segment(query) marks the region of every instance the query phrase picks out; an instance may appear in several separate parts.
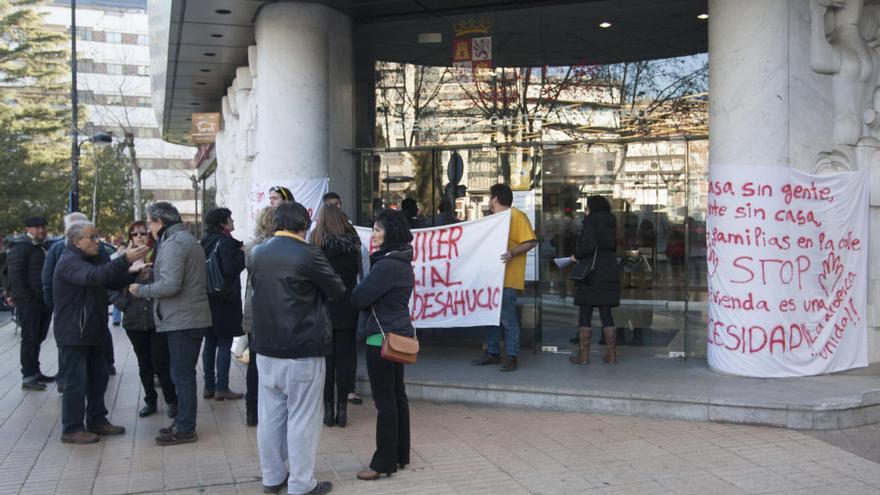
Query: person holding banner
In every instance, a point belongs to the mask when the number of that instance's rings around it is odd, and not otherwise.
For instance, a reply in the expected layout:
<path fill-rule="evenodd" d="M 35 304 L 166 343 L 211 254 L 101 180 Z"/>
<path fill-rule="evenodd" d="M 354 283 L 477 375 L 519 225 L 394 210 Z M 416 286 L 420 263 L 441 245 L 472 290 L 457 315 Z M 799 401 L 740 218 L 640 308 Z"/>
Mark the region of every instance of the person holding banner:
<path fill-rule="evenodd" d="M 606 198 L 599 196 L 590 196 L 587 201 L 587 211 L 584 216 L 582 232 L 575 253 L 572 257 L 572 261 L 591 263 L 595 270 L 587 281 L 577 282 L 574 301 L 579 308 L 579 323 L 578 327 L 579 345 L 578 355 L 569 357 L 571 364 L 588 364 L 591 339 L 592 335 L 591 322 L 594 307 L 598 307 L 603 329 L 605 344 L 604 361 L 610 364 L 616 364 L 616 337 L 617 331 L 612 316 L 611 308 L 620 305 L 620 279 L 616 256 L 617 244 L 616 218 L 611 212 L 610 204 Z"/>
<path fill-rule="evenodd" d="M 404 383 L 404 365 L 381 357 L 383 334 L 390 332 L 410 337 L 416 335 L 410 316 L 409 302 L 415 285 L 414 272 L 412 266 L 413 257 L 412 236 L 407 219 L 401 211 L 386 209 L 380 212 L 374 221 L 371 243 L 380 248 L 371 255 L 371 268 L 369 273 L 351 293 L 351 303 L 360 310 L 361 323 L 358 329 L 358 338 L 366 338 L 366 354 L 367 368 L 372 394 L 377 411 L 377 448 L 367 469 L 356 474 L 360 480 L 377 480 L 383 472 L 388 476 L 410 463 L 410 430 L 408 401 Z"/>
<path fill-rule="evenodd" d="M 294 202 L 295 200 L 294 196 L 290 189 L 284 186 L 274 186 L 269 189 L 269 194 L 270 206 L 275 207 L 284 202 Z"/>
<path fill-rule="evenodd" d="M 331 203 L 326 205 L 319 211 L 310 242 L 322 250 L 336 273 L 342 280 L 346 288 L 345 294 L 336 300 L 328 302 L 332 324 L 333 351 L 325 357 L 326 363 L 326 371 L 324 387 L 324 425 L 345 427 L 347 423 L 347 395 L 353 389 L 356 370 L 356 362 L 355 329 L 357 321 L 357 312 L 351 303 L 351 292 L 357 284 L 360 271 L 361 243 L 359 236 L 343 211 Z"/>
<path fill-rule="evenodd" d="M 490 208 L 493 214 L 511 210 L 510 225 L 506 252 L 501 255 L 501 260 L 506 264 L 499 326 L 490 326 L 487 338 L 487 352 L 480 358 L 470 364 L 478 366 L 501 364 L 500 371 L 515 371 L 517 367 L 517 359 L 519 347 L 520 321 L 517 312 L 517 293 L 525 289 L 526 253 L 537 245 L 536 237 L 527 216 L 517 208 L 512 208 L 513 195 L 510 187 L 504 184 L 495 184 L 490 189 Z M 506 358 L 503 363 L 500 356 L 500 339 L 503 327 L 505 339 Z"/>

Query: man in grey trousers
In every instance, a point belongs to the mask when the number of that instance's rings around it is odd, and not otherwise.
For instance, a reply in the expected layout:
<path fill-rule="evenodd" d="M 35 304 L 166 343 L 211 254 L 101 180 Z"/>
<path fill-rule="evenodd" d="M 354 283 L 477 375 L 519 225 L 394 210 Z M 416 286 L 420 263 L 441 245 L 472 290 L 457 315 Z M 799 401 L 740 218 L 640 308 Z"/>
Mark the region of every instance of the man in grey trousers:
<path fill-rule="evenodd" d="M 323 494 L 332 491 L 332 483 L 328 481 L 318 482 L 314 476 L 315 461 L 320 438 L 325 370 L 324 357 L 332 352 L 332 327 L 325 300 L 343 296 L 346 288 L 319 248 L 304 241 L 311 222 L 307 211 L 300 203 L 286 202 L 278 206 L 274 214 L 275 235 L 252 250 L 248 266 L 254 291 L 252 296 L 254 350 L 259 356 L 257 362 L 259 378 L 257 438 L 265 493 L 277 493 L 287 484 L 289 494 Z"/>
<path fill-rule="evenodd" d="M 197 441 L 196 426 L 197 398 L 195 369 L 198 359 L 205 330 L 213 325 L 208 300 L 207 277 L 204 252 L 200 244 L 184 225 L 176 208 L 168 202 L 157 202 L 147 208 L 148 227 L 158 246 L 153 269 L 154 281 L 148 285 L 131 284 L 128 291 L 136 297 L 153 299 L 153 309 L 157 332 L 167 332 L 171 376 L 178 398 L 177 414 L 171 427 L 160 429 L 155 441 L 160 445 L 177 445 Z"/>

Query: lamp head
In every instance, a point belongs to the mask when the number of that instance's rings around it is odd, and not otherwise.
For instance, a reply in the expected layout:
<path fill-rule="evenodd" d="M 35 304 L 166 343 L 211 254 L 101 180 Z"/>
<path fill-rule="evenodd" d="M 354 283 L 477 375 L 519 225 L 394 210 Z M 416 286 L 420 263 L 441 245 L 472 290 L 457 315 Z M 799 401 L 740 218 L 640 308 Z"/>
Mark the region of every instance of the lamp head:
<path fill-rule="evenodd" d="M 98 132 L 88 139 L 97 147 L 103 148 L 112 144 L 112 137 L 109 133 L 103 132 Z"/>

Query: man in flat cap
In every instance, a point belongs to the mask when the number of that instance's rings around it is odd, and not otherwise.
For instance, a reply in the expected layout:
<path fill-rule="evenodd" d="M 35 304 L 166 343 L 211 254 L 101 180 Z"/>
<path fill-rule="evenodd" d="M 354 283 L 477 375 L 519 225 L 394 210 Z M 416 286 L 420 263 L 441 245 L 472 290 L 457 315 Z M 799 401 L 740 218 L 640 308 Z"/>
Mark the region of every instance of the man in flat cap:
<path fill-rule="evenodd" d="M 46 218 L 35 216 L 25 219 L 26 234 L 15 239 L 9 251 L 7 264 L 9 282 L 18 320 L 21 327 L 21 345 L 20 354 L 23 390 L 40 391 L 46 390 L 46 383 L 54 381 L 55 377 L 42 374 L 39 361 L 40 346 L 47 336 L 51 318 L 51 310 L 45 302 L 41 280 L 41 274 L 47 251 L 46 242 Z"/>

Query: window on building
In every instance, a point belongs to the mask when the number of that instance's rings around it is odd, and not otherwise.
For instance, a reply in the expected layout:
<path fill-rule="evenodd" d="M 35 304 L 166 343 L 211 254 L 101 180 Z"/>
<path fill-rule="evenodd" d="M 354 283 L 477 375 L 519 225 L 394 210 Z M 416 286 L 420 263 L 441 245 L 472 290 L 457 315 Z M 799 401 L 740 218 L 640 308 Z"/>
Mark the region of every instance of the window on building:
<path fill-rule="evenodd" d="M 121 64 L 105 64 L 106 66 L 106 72 L 107 74 L 116 75 L 122 75 L 123 73 L 123 65 Z"/>
<path fill-rule="evenodd" d="M 137 39 L 136 41 L 138 45 L 147 46 L 149 45 L 149 36 L 144 34 L 140 34 L 142 35 L 137 35 Z"/>
<path fill-rule="evenodd" d="M 150 67 L 145 65 L 141 65 L 137 66 L 137 74 L 143 76 L 149 76 L 150 74 Z"/>
<path fill-rule="evenodd" d="M 76 30 L 76 35 L 77 39 L 85 41 L 91 41 L 93 38 L 93 33 L 92 29 L 84 27 L 78 27 Z"/>
<path fill-rule="evenodd" d="M 158 129 L 152 128 L 141 127 L 136 129 L 136 137 L 141 138 L 158 138 L 159 136 Z"/>
<path fill-rule="evenodd" d="M 123 33 L 106 31 L 105 34 L 105 42 L 110 43 L 114 43 L 121 44 L 123 41 Z"/>
<path fill-rule="evenodd" d="M 137 105 L 140 106 L 150 106 L 151 104 L 151 98 L 148 96 L 141 96 L 137 97 Z"/>
<path fill-rule="evenodd" d="M 123 99 L 121 95 L 111 94 L 107 94 L 109 95 L 104 95 L 104 100 L 105 104 L 110 105 L 120 105 L 123 103 Z"/>

